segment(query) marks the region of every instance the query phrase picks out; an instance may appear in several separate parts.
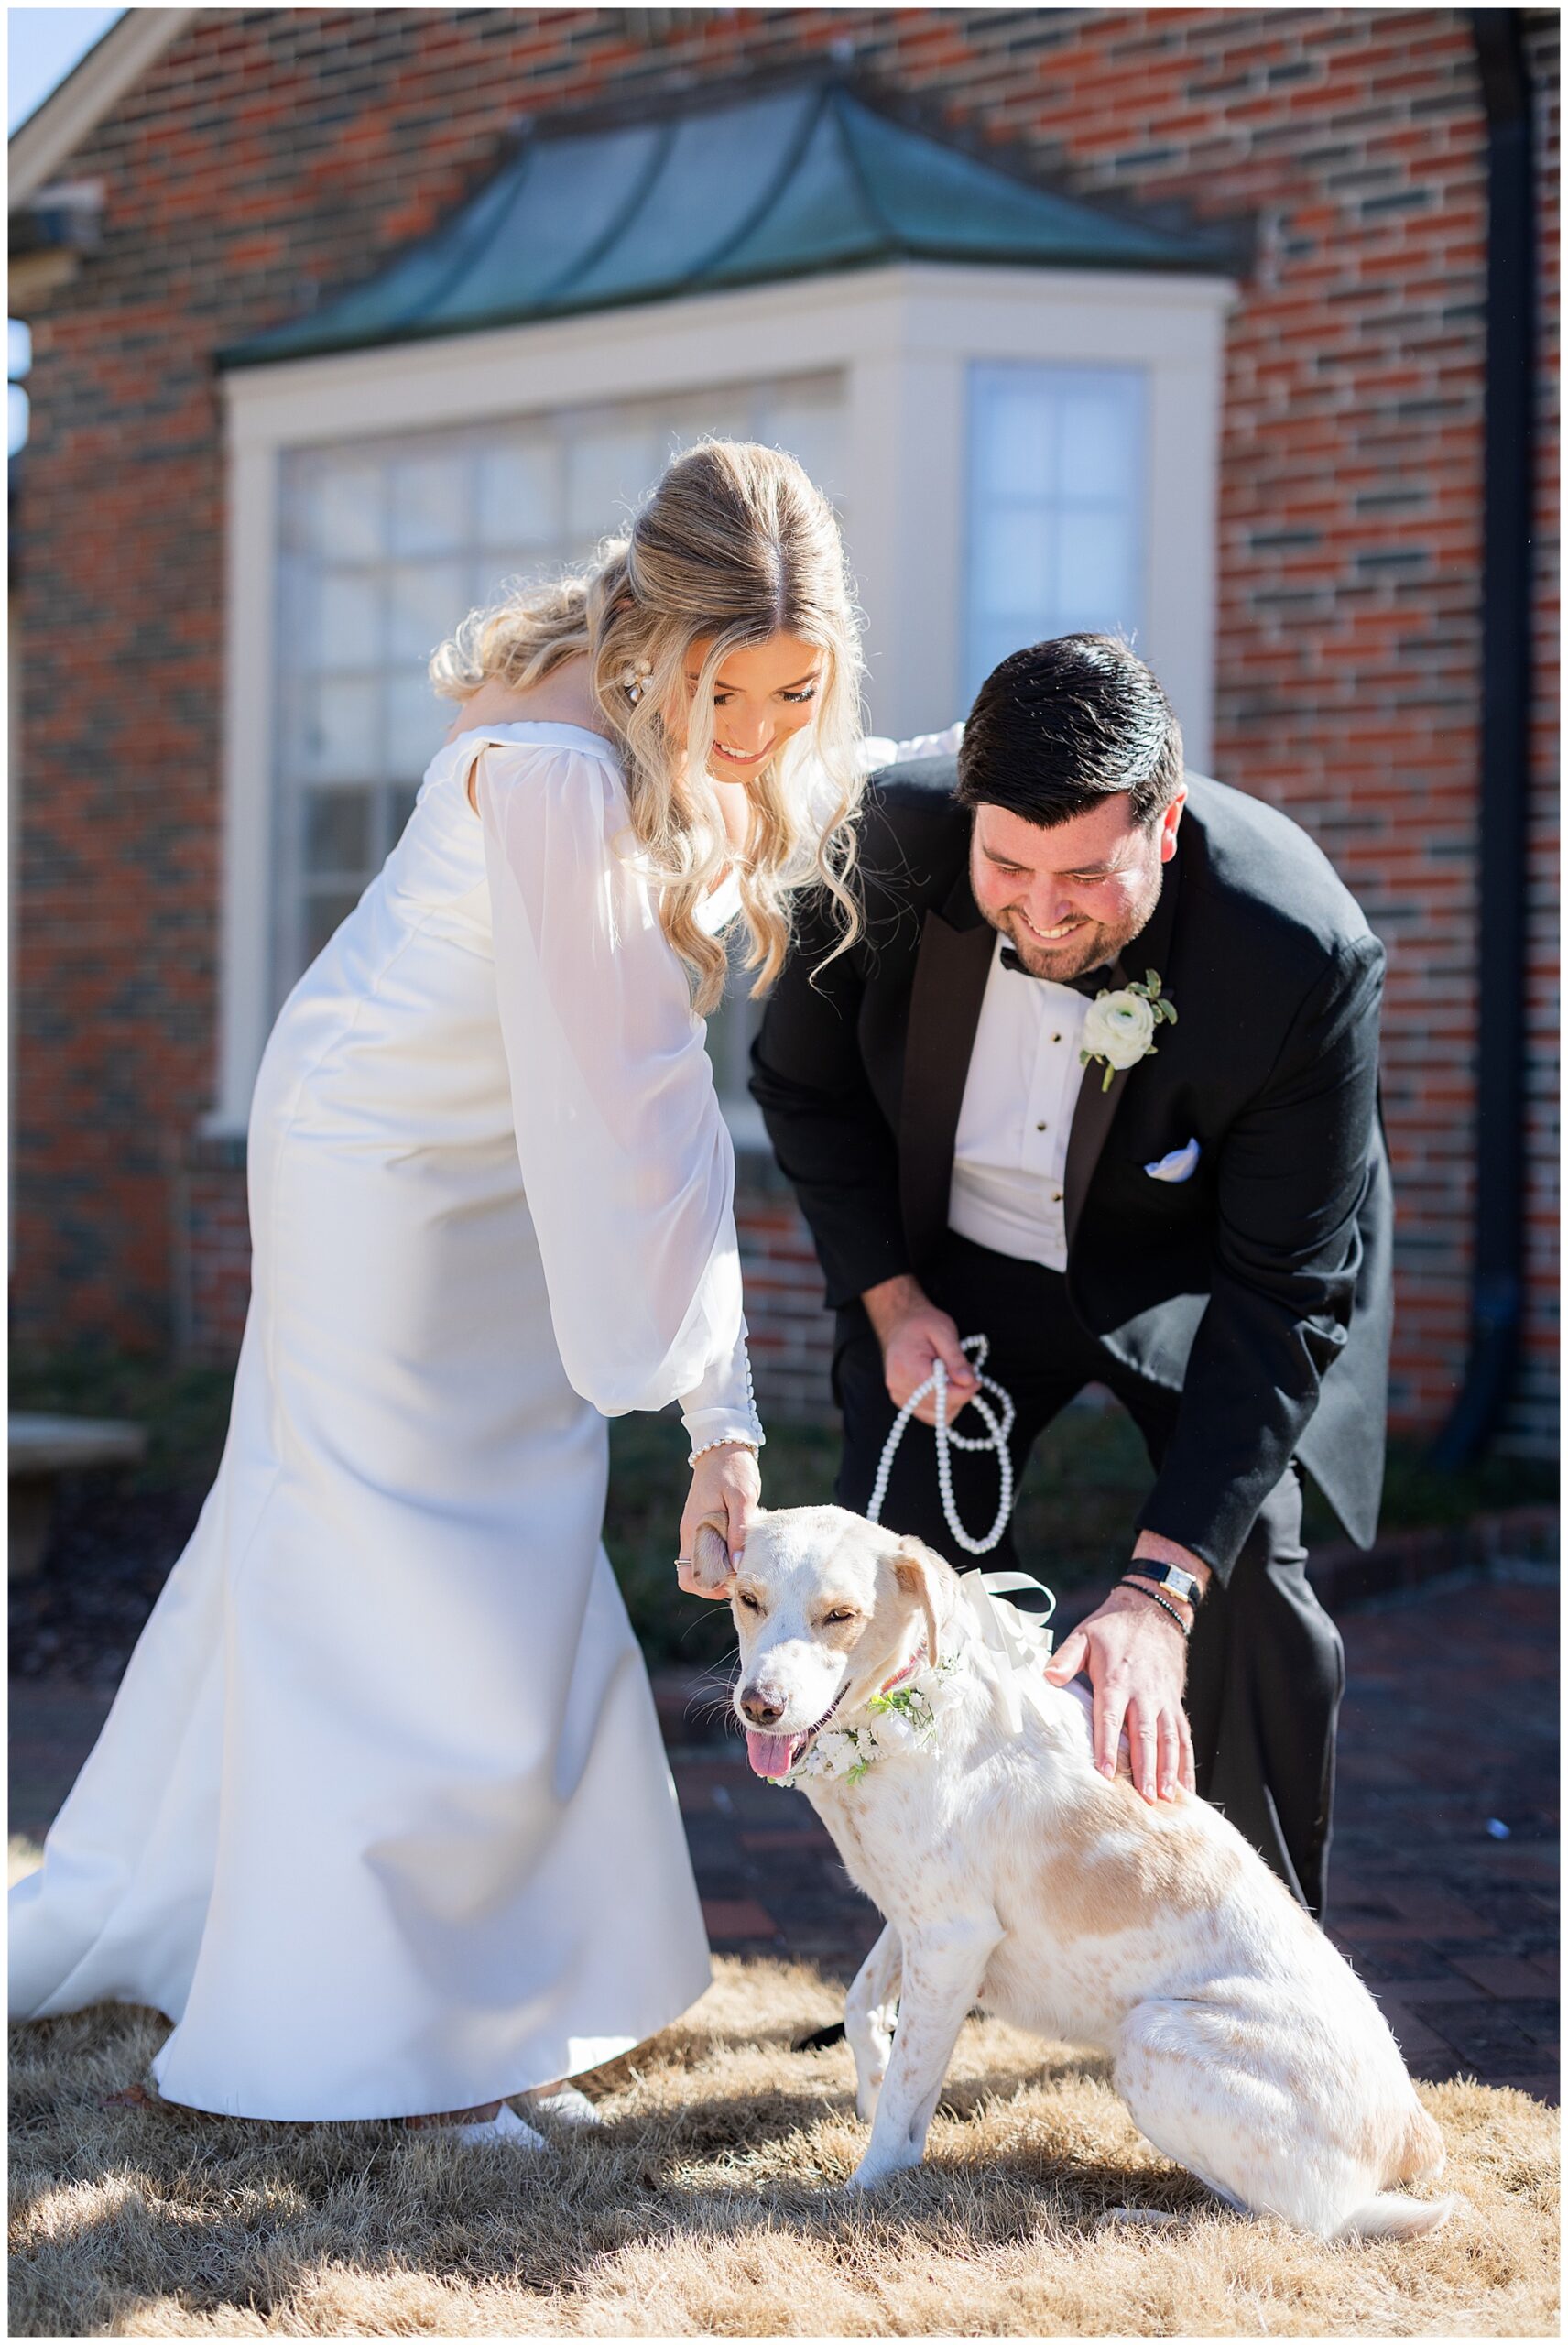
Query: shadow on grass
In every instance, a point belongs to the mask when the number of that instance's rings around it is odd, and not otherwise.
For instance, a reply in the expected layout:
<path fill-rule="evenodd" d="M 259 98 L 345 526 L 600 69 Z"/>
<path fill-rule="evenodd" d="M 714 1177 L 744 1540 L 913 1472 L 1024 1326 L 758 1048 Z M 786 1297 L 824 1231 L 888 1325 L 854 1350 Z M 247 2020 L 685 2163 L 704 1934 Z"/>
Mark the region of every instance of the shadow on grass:
<path fill-rule="evenodd" d="M 672 2258 L 748 2239 L 765 2246 L 785 2233 L 828 2252 L 917 2256 L 930 2247 L 974 2254 L 1039 2233 L 1094 2226 L 1114 2204 L 1185 2207 L 1207 2197 L 1187 2178 L 1027 2139 L 977 2156 L 953 2137 L 955 2123 L 1004 2120 L 1021 2086 L 1016 2072 L 968 2078 L 938 2113 L 939 2143 L 927 2165 L 855 2200 L 842 2190 L 866 2138 L 846 2078 L 804 2090 L 745 2085 L 614 2117 L 594 2132 L 561 2133 L 538 2160 L 504 2146 L 478 2152 L 386 2124 L 287 2125 L 220 2119 L 170 2109 L 100 2109 L 105 2066 L 128 2082 L 165 2028 L 155 2013 L 109 2009 L 18 2032 L 21 2066 L 46 2068 L 85 2051 L 91 2021 L 99 2023 L 92 2086 L 48 2099 L 21 2087 L 13 2121 L 16 2234 L 13 2334 L 91 2334 L 145 2321 L 162 2329 L 241 2315 L 286 2320 L 303 2292 L 350 2268 L 357 2283 L 432 2277 L 463 2286 L 499 2282 L 561 2305 L 594 2279 L 605 2257 L 648 2247 Z M 782 2023 L 746 2045 L 705 2031 L 691 2036 L 690 2055 L 762 2050 L 788 2032 Z M 1029 2084 L 1083 2078 L 1102 2065 L 1069 2058 L 1048 2063 Z M 664 2076 L 667 2095 L 685 2063 Z"/>
<path fill-rule="evenodd" d="M 727 1962 L 693 2016 L 589 2080 L 606 2110 L 602 2128 L 560 2132 L 543 2157 L 380 2124 L 280 2125 L 101 2105 L 103 2094 L 140 2078 L 167 2029 L 156 2013 L 114 2005 L 14 2032 L 12 2333 L 25 2336 L 269 2331 L 291 2335 L 628 2334 L 1549 2333 L 1554 2252 L 1550 2201 L 1552 2113 L 1475 2088 L 1442 2088 L 1457 2184 L 1476 2196 L 1486 2228 L 1468 2238 L 1355 2255 L 1221 2213 L 1202 2187 L 1140 2142 L 1096 2058 L 1021 2038 L 990 2022 L 964 2030 L 923 2165 L 861 2198 L 843 2191 L 865 2147 L 846 2048 L 792 2056 L 792 2035 L 827 2016 L 838 2000 L 803 1966 Z M 1105 2218 L 1125 2206 L 1189 2217 L 1178 2230 L 1135 2230 Z"/>

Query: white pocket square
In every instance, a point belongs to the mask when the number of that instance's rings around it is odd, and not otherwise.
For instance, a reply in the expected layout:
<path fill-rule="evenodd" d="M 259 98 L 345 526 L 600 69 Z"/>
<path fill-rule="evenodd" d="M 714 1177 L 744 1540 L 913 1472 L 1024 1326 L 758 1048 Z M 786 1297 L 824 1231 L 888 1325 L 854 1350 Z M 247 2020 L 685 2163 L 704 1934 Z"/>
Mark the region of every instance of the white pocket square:
<path fill-rule="evenodd" d="M 1201 1153 L 1200 1143 L 1194 1136 L 1182 1148 L 1171 1151 L 1160 1160 L 1146 1164 L 1143 1169 L 1151 1179 L 1178 1184 L 1188 1180 L 1195 1170 Z"/>

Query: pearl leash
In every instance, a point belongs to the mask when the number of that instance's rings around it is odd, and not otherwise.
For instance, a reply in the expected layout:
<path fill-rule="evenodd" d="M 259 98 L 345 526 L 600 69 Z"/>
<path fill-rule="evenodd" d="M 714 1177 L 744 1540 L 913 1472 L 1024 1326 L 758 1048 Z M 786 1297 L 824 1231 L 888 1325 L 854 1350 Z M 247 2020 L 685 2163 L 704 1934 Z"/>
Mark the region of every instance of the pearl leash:
<path fill-rule="evenodd" d="M 961 1349 L 973 1358 L 980 1389 L 969 1402 L 988 1430 L 985 1438 L 961 1435 L 947 1423 L 948 1373 L 942 1359 L 934 1360 L 932 1373 L 909 1397 L 894 1421 L 882 1453 L 866 1516 L 872 1523 L 878 1523 L 897 1449 L 919 1403 L 931 1392 L 936 1393 L 936 1458 L 939 1489 L 946 1522 L 954 1541 L 966 1553 L 979 1556 L 997 1546 L 1011 1513 L 1014 1495 L 1013 1468 L 1007 1441 L 1016 1416 L 1015 1403 L 1002 1386 L 982 1372 L 989 1349 L 988 1336 L 977 1335 L 962 1340 Z M 974 1452 L 994 1451 L 998 1460 L 1000 1489 L 997 1512 L 989 1532 L 978 1540 L 968 1533 L 959 1520 L 953 1489 L 950 1446 Z M 1001 1409 L 999 1417 L 980 1392 L 993 1392 Z"/>

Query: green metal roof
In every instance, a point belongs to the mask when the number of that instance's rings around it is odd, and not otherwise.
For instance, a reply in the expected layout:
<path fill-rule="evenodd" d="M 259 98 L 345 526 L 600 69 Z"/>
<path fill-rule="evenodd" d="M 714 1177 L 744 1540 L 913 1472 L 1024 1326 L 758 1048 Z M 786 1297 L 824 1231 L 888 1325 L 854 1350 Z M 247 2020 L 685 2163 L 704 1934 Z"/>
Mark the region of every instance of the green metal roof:
<path fill-rule="evenodd" d="M 222 364 L 242 365 L 464 332 L 903 259 L 1079 268 L 1224 271 L 1227 261 L 1211 239 L 1128 222 L 1086 202 L 1046 191 L 882 113 L 841 83 L 821 82 L 691 104 L 674 115 L 528 136 L 515 157 L 440 228 L 367 283 L 222 354 Z"/>

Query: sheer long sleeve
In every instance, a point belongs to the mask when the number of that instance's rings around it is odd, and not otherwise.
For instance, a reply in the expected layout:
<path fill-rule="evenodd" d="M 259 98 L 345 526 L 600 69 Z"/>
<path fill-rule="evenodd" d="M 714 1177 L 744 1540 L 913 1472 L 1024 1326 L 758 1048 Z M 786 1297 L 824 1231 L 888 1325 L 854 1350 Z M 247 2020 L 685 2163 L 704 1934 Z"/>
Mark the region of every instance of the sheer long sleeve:
<path fill-rule="evenodd" d="M 638 865 L 617 769 L 592 748 L 506 741 L 476 747 L 476 789 L 491 898 L 498 1002 L 522 1174 L 545 1270 L 555 1337 L 572 1386 L 608 1416 L 681 1402 L 693 1449 L 727 1438 L 761 1442 L 746 1360 L 740 1269 L 733 1214 L 734 1156 L 684 971 L 662 933 L 650 881 Z"/>

